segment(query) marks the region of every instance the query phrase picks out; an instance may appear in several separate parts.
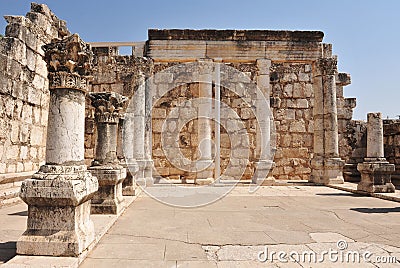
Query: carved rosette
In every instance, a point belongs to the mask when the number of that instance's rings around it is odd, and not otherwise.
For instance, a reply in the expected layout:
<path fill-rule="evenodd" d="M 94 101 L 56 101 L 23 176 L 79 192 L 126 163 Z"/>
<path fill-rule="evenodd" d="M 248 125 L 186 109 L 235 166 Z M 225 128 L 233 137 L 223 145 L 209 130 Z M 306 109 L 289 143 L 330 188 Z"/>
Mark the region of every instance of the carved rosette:
<path fill-rule="evenodd" d="M 90 45 L 81 40 L 78 34 L 73 34 L 61 40 L 57 39 L 54 40 L 49 44 L 43 46 L 43 50 L 45 51 L 45 56 L 44 58 L 47 64 L 48 71 L 49 85 L 49 89 L 65 88 L 82 90 L 83 91 L 87 91 L 89 87 L 89 82 L 91 79 L 90 73 L 91 71 L 93 54 Z"/>
<path fill-rule="evenodd" d="M 128 98 L 125 97 L 117 93 L 111 92 L 102 92 L 98 93 L 90 93 L 89 96 L 90 97 L 92 106 L 95 108 L 95 117 L 97 122 L 104 123 L 118 123 L 120 118 L 123 116 L 125 110 L 128 103 Z"/>
<path fill-rule="evenodd" d="M 335 75 L 337 72 L 337 58 L 320 58 L 315 62 L 316 70 L 316 74 L 317 76 L 324 75 Z"/>

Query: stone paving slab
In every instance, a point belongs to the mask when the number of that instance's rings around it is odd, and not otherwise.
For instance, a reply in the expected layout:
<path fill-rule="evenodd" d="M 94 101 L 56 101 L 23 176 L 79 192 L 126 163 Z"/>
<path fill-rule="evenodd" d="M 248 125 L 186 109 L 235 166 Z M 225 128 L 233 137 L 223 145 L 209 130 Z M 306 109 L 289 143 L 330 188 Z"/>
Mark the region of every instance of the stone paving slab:
<path fill-rule="evenodd" d="M 327 260 L 323 263 L 293 262 L 282 262 L 275 256 L 265 262 L 260 262 L 257 255 L 267 247 L 270 252 L 314 252 L 317 257 L 321 257 L 322 252 L 330 249 L 339 251 L 337 242 L 346 243 L 346 250 L 370 251 L 373 257 L 400 257 L 400 215 L 397 203 L 365 196 L 358 195 L 327 187 L 315 186 L 300 186 L 262 187 L 253 194 L 248 193 L 248 187 L 242 186 L 234 189 L 229 195 L 218 201 L 209 205 L 196 208 L 178 208 L 162 204 L 143 194 L 135 202 L 107 233 L 83 263 L 81 267 L 108 267 L 113 264 L 122 267 L 397 267 L 399 263 L 371 263 L 360 260 L 360 263 L 340 263 Z"/>
<path fill-rule="evenodd" d="M 3 263 L 2 267 L 78 267 L 88 253 L 100 240 L 116 221 L 120 215 L 91 215 L 95 228 L 95 242 L 91 247 L 78 258 L 68 257 L 27 256 L 16 256 L 16 242 L 25 230 L 26 229 L 27 211 L 27 205 L 20 201 L 18 204 L 11 206 L 0 208 L 0 226 L 2 226 L 0 233 L 0 265 Z M 125 203 L 128 208 L 137 197 L 125 196 Z M 124 211 L 124 210 L 121 211 L 121 215 Z"/>
<path fill-rule="evenodd" d="M 372 263 L 361 261 L 357 263 L 339 263 L 326 260 L 322 263 L 292 262 L 288 258 L 278 259 L 276 253 L 265 262 L 258 261 L 258 255 L 267 248 L 269 252 L 301 253 L 314 252 L 319 258 L 324 250 L 338 250 L 338 240 L 347 245 L 346 252 L 352 250 L 361 252 L 370 251 L 373 257 L 400 258 L 400 214 L 398 203 L 366 196 L 362 196 L 327 187 L 315 186 L 264 186 L 251 195 L 245 185 L 231 191 L 229 195 L 209 205 L 196 208 L 178 208 L 163 204 L 142 193 L 107 232 L 83 262 L 80 267 L 268 267 L 398 267 L 400 263 L 379 263 L 374 258 Z M 15 242 L 26 227 L 26 207 L 23 203 L 13 206 L 0 209 L 0 223 L 3 227 L 0 232 L 1 256 L 15 253 Z M 17 256 L 7 263 L 6 267 L 61 267 L 77 267 L 77 262 L 75 258 L 26 257 Z M 106 216 L 94 215 L 96 229 L 110 221 Z"/>

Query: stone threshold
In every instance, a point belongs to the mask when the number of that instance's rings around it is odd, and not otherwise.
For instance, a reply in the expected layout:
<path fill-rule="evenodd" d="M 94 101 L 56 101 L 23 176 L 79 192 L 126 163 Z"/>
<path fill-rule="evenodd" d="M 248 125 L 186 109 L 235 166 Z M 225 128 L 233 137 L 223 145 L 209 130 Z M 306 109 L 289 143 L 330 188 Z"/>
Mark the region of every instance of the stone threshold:
<path fill-rule="evenodd" d="M 84 260 L 88 255 L 97 245 L 100 240 L 115 223 L 117 220 L 126 210 L 141 194 L 142 191 L 139 186 L 136 190 L 138 195 L 132 196 L 123 196 L 126 204 L 119 214 L 113 215 L 92 214 L 91 217 L 95 227 L 95 241 L 91 244 L 87 250 L 82 253 L 79 257 L 63 257 L 41 256 L 32 256 L 18 255 L 14 257 L 7 262 L 0 266 L 7 268 L 38 267 L 50 267 L 54 268 L 61 267 L 68 267 L 77 268 Z"/>
<path fill-rule="evenodd" d="M 400 190 L 396 190 L 395 193 L 369 193 L 357 190 L 357 187 L 358 183 L 346 182 L 343 184 L 335 184 L 325 185 L 328 187 L 349 192 L 360 195 L 369 196 L 381 199 L 386 200 L 397 202 L 400 202 Z"/>

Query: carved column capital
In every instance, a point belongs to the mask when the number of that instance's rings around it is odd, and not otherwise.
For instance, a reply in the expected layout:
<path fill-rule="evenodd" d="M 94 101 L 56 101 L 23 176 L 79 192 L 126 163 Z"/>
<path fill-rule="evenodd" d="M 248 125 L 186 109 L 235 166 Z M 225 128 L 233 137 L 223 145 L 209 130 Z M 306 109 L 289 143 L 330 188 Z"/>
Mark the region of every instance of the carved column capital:
<path fill-rule="evenodd" d="M 125 110 L 128 103 L 128 98 L 125 97 L 117 93 L 111 92 L 102 92 L 98 93 L 90 93 L 89 96 L 91 100 L 92 105 L 95 109 L 95 117 L 97 122 L 108 123 L 119 123 L 119 118 L 123 115 L 123 111 Z"/>
<path fill-rule="evenodd" d="M 45 56 L 44 58 L 47 64 L 48 71 L 49 85 L 50 89 L 65 88 L 78 89 L 84 91 L 88 90 L 88 85 L 89 85 L 93 54 L 90 45 L 84 42 L 76 33 L 61 40 L 55 39 L 49 44 L 45 45 L 42 47 L 45 52 Z"/>
<path fill-rule="evenodd" d="M 331 57 L 333 58 L 320 58 L 315 62 L 316 72 L 316 76 L 327 75 L 335 75 L 337 72 L 337 58 L 335 57 Z"/>

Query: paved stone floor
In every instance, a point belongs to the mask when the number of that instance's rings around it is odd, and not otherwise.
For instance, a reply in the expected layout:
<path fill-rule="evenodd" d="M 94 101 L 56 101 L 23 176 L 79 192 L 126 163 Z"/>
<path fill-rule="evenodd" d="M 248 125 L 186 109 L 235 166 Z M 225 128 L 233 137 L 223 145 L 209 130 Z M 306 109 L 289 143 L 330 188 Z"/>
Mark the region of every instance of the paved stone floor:
<path fill-rule="evenodd" d="M 394 264 L 379 262 L 392 262 L 394 258 L 400 259 L 400 208 L 399 203 L 361 196 L 326 187 L 296 186 L 286 187 L 263 187 L 253 194 L 248 193 L 248 187 L 238 187 L 221 200 L 210 205 L 197 208 L 176 208 L 162 204 L 144 195 L 137 199 L 108 232 L 84 262 L 81 267 L 274 267 L 399 267 L 400 263 Z M 260 262 L 265 256 L 272 257 L 264 262 Z M 372 263 L 364 262 L 365 256 Z M 315 259 L 311 252 L 317 254 Z M 325 262 L 319 262 L 323 257 Z M 359 255 L 360 263 L 356 260 Z"/>
<path fill-rule="evenodd" d="M 81 266 L 86 267 L 319 267 L 400 267 L 399 263 L 382 263 L 383 261 L 392 262 L 394 257 L 400 260 L 400 203 L 370 197 L 360 196 L 327 187 L 301 186 L 262 187 L 254 194 L 248 193 L 248 188 L 242 186 L 234 189 L 229 195 L 210 205 L 197 208 L 176 208 L 162 204 L 143 194 L 130 206 L 101 240 Z M 23 232 L 26 222 L 26 205 L 21 204 L 0 209 L 0 264 L 15 255 L 15 241 Z M 264 259 L 267 255 L 269 259 L 262 263 L 258 258 Z M 373 262 L 364 262 L 364 256 Z M 359 255 L 360 262 L 356 261 Z"/>

